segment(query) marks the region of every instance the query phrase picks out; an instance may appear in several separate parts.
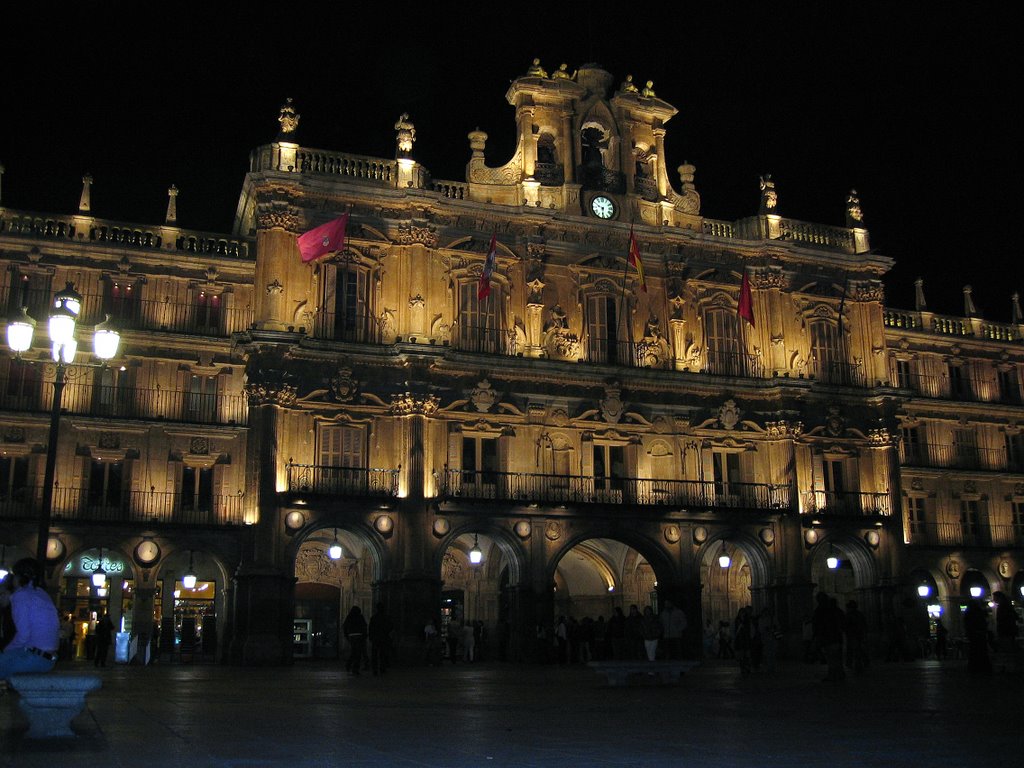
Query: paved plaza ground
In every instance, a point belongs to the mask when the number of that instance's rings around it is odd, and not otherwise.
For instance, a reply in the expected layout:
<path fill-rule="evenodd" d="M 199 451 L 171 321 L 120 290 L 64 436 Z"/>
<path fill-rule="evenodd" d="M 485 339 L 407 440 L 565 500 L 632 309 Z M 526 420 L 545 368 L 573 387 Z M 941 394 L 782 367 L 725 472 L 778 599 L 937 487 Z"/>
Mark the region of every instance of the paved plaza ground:
<path fill-rule="evenodd" d="M 488 663 L 447 665 L 442 668 L 396 667 L 383 677 L 348 677 L 340 663 L 299 663 L 290 668 L 248 668 L 202 665 L 114 666 L 101 671 L 104 687 L 90 696 L 88 710 L 74 722 L 80 738 L 47 744 L 23 739 L 12 693 L 0 697 L 0 766 L 94 765 L 102 768 L 181 766 L 254 767 L 379 766 L 497 768 L 501 766 L 615 767 L 854 766 L 1024 766 L 1022 675 L 1013 671 L 978 679 L 968 676 L 964 661 L 903 663 L 874 665 L 865 675 L 838 684 L 821 682 L 824 667 L 782 662 L 772 674 L 761 673 L 745 678 L 724 662 L 710 662 L 686 675 L 678 685 L 611 688 L 587 668 Z M 64 666 L 92 673 L 92 666 Z"/>

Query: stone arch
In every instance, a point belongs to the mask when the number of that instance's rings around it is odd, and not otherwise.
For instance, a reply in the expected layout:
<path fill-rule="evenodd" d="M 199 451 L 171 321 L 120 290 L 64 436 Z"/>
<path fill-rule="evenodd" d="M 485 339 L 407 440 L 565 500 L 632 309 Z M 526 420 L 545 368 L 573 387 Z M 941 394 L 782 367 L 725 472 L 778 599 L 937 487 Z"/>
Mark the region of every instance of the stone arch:
<path fill-rule="evenodd" d="M 444 564 L 444 557 L 449 548 L 462 549 L 455 544 L 462 535 L 480 534 L 490 538 L 508 565 L 508 586 L 515 586 L 522 583 L 526 573 L 525 564 L 526 555 L 520 542 L 513 532 L 493 521 L 485 520 L 468 520 L 449 531 L 437 544 L 433 558 L 433 572 L 440 574 Z M 496 567 L 500 559 L 492 564 L 489 556 L 483 564 L 485 568 Z"/>
<path fill-rule="evenodd" d="M 700 547 L 693 564 L 695 571 L 692 575 L 699 582 L 701 574 L 700 570 L 707 557 L 717 557 L 724 542 L 727 547 L 741 550 L 750 567 L 751 575 L 751 589 L 758 589 L 766 587 L 772 583 L 774 570 L 771 558 L 764 545 L 757 537 L 746 532 L 733 532 L 721 532 L 708 538 Z"/>
<path fill-rule="evenodd" d="M 675 585 L 679 583 L 680 573 L 668 552 L 654 539 L 639 531 L 619 529 L 603 530 L 588 529 L 577 533 L 567 539 L 549 556 L 544 568 L 546 584 L 552 583 L 559 563 L 566 554 L 578 545 L 592 539 L 606 539 L 620 543 L 638 552 L 651 566 L 659 583 L 666 585 Z"/>
<path fill-rule="evenodd" d="M 826 559 L 833 548 L 841 559 L 849 562 L 853 569 L 854 587 L 858 590 L 866 590 L 879 586 L 880 576 L 876 559 L 870 547 L 858 537 L 847 535 L 822 537 L 810 550 L 810 556 L 806 562 L 808 580 L 815 581 L 818 567 L 824 568 Z"/>
<path fill-rule="evenodd" d="M 328 544 L 333 537 L 334 530 L 357 541 L 365 547 L 371 559 L 372 567 L 372 578 L 374 582 L 382 580 L 387 573 L 388 561 L 387 550 L 381 537 L 367 524 L 347 522 L 340 522 L 336 526 L 328 521 L 312 519 L 308 521 L 303 527 L 295 531 L 284 552 L 285 560 L 289 565 L 292 575 L 295 575 L 295 568 L 298 556 L 303 544 L 316 541 L 322 541 Z"/>

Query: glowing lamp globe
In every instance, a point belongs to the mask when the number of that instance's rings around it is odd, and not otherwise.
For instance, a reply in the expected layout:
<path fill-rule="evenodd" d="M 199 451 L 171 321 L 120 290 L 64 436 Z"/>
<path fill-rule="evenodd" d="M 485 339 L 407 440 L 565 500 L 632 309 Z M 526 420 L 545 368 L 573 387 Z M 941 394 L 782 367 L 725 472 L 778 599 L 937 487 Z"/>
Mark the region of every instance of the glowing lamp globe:
<path fill-rule="evenodd" d="M 922 598 L 926 598 L 930 595 L 931 591 L 930 586 L 925 584 L 917 586 L 917 591 L 918 595 Z"/>
<path fill-rule="evenodd" d="M 970 587 L 970 597 L 976 598 L 980 598 L 983 593 L 982 587 L 978 586 L 974 586 Z"/>
<path fill-rule="evenodd" d="M 839 568 L 840 564 L 840 560 L 838 556 L 834 555 L 829 555 L 826 559 L 827 568 L 831 570 L 835 570 Z"/>

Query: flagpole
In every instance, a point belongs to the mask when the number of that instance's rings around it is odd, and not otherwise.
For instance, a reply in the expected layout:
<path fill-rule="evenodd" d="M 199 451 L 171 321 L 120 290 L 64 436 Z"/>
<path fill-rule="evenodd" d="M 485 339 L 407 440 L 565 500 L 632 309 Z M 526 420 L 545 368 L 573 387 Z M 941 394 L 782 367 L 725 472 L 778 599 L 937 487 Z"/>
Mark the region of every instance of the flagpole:
<path fill-rule="evenodd" d="M 630 231 L 630 240 L 627 244 L 627 255 L 625 262 L 619 305 L 617 311 L 616 324 L 618 325 L 622 320 L 622 305 L 625 299 L 626 283 L 628 278 L 629 262 L 629 250 L 631 246 L 633 227 L 634 222 L 631 218 Z M 619 361 L 617 348 L 614 352 L 616 362 Z M 616 327 L 616 339 L 618 329 Z"/>

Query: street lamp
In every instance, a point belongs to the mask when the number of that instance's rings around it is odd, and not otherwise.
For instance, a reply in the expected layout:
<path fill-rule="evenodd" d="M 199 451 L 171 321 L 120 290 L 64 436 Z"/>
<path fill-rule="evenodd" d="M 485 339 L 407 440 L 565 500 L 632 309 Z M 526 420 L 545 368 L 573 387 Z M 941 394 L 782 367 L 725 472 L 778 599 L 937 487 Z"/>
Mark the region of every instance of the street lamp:
<path fill-rule="evenodd" d="M 474 534 L 474 545 L 469 551 L 469 560 L 472 565 L 479 565 L 483 559 L 483 553 L 478 544 L 478 538 L 477 534 Z"/>
<path fill-rule="evenodd" d="M 193 550 L 190 550 L 190 557 L 188 569 L 182 579 L 182 585 L 185 589 L 194 590 L 196 586 L 198 578 L 195 572 L 193 556 Z"/>
<path fill-rule="evenodd" d="M 92 585 L 98 589 L 104 588 L 106 582 L 107 575 L 102 565 L 103 558 L 102 553 L 102 546 L 99 551 L 99 557 L 97 561 L 97 564 L 92 573 L 91 577 Z"/>
<path fill-rule="evenodd" d="M 337 527 L 334 530 L 334 538 L 332 543 L 328 549 L 328 554 L 331 560 L 340 560 L 343 554 L 343 551 L 337 536 Z"/>
<path fill-rule="evenodd" d="M 826 565 L 829 570 L 836 570 L 839 568 L 841 563 L 840 559 L 835 552 L 834 546 L 830 544 L 829 556 L 826 559 Z"/>
<path fill-rule="evenodd" d="M 722 543 L 722 549 L 718 559 L 719 566 L 724 569 L 730 567 L 731 563 L 731 558 L 728 553 L 726 547 L 725 541 L 723 538 Z"/>
<path fill-rule="evenodd" d="M 52 510 L 62 397 L 67 378 L 67 368 L 73 363 L 77 350 L 75 331 L 82 304 L 82 298 L 69 280 L 64 289 L 55 293 L 49 317 L 48 329 L 55 368 L 54 384 L 43 486 L 43 494 L 38 529 L 36 560 L 43 566 L 47 561 L 47 550 Z M 23 306 L 18 314 L 7 326 L 7 343 L 17 357 L 31 349 L 36 321 L 27 314 L 27 307 Z M 100 360 L 107 361 L 116 356 L 121 336 L 111 327 L 109 315 L 106 321 L 97 325 L 94 331 L 94 352 Z"/>

